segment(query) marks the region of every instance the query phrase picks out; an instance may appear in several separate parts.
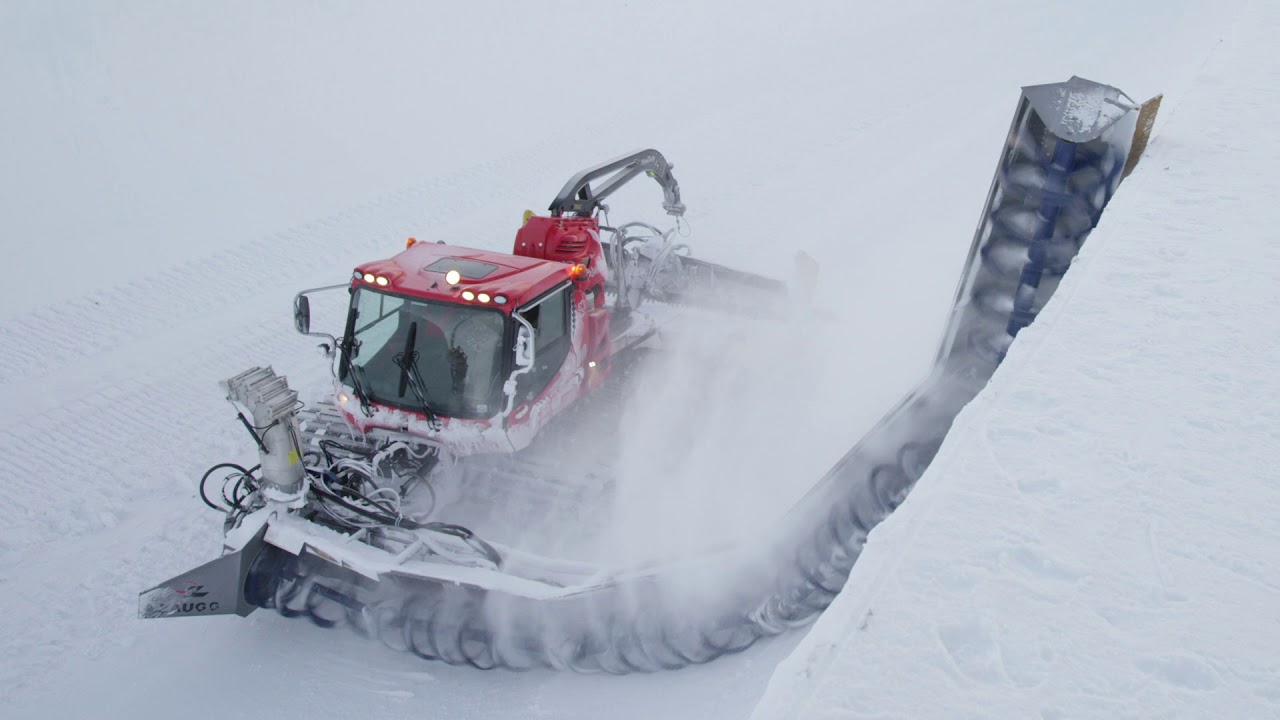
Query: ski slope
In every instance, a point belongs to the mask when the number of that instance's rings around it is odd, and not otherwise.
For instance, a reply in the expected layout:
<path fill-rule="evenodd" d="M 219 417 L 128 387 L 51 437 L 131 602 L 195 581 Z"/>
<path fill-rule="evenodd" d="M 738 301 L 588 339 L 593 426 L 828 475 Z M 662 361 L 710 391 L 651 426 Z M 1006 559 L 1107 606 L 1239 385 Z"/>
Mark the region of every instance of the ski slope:
<path fill-rule="evenodd" d="M 794 250 L 806 249 L 823 263 L 815 300 L 837 320 L 805 341 L 812 352 L 731 359 L 733 373 L 705 397 L 714 426 L 684 428 L 699 437 L 697 469 L 726 468 L 723 478 L 690 471 L 665 485 L 667 503 L 731 514 L 817 477 L 928 368 L 1019 86 L 1080 75 L 1119 86 L 1137 98 L 1186 90 L 1232 16 L 1199 1 L 1171 3 L 1076 3 L 1068 16 L 1051 6 L 989 1 L 961 7 L 909 4 L 634 3 L 583 7 L 576 3 L 338 6 L 316 4 L 76 3 L 9 2 L 0 7 L 0 155 L 0 243 L 12 276 L 0 290 L 0 393 L 6 411 L 0 419 L 0 485 L 11 491 L 0 513 L 0 707 L 11 717 L 162 716 L 179 706 L 193 716 L 452 717 L 743 717 L 753 708 L 774 668 L 801 638 L 797 632 L 710 665 L 657 676 L 598 678 L 539 673 L 491 674 L 433 665 L 362 640 L 269 615 L 146 623 L 134 619 L 137 591 L 214 555 L 220 544 L 220 520 L 195 497 L 194 481 L 211 463 L 252 455 L 216 383 L 251 365 L 270 363 L 301 386 L 322 384 L 326 372 L 310 341 L 293 334 L 288 309 L 294 291 L 341 281 L 359 261 L 394 253 L 407 235 L 492 248 L 507 248 L 524 208 L 541 209 L 572 171 L 636 146 L 657 146 L 676 164 L 698 255 L 785 278 Z M 778 375 L 804 376 L 804 391 L 760 403 L 758 389 Z M 657 210 L 645 187 L 618 198 L 614 213 Z"/>
<path fill-rule="evenodd" d="M 1167 105 L 1168 117 L 1138 170 L 1122 186 L 1057 293 L 1031 328 L 1022 332 L 985 391 L 958 418 L 938 457 L 902 506 L 873 532 L 843 592 L 776 672 L 752 719 L 816 718 L 1095 717 L 1260 718 L 1280 716 L 1280 636 L 1276 600 L 1280 587 L 1277 462 L 1280 458 L 1280 390 L 1273 365 L 1280 350 L 1280 248 L 1275 245 L 1280 144 L 1275 138 L 1280 60 L 1273 51 L 1280 10 L 1255 2 L 1230 26 L 1184 96 Z M 895 683 L 909 675 L 910 694 Z"/>

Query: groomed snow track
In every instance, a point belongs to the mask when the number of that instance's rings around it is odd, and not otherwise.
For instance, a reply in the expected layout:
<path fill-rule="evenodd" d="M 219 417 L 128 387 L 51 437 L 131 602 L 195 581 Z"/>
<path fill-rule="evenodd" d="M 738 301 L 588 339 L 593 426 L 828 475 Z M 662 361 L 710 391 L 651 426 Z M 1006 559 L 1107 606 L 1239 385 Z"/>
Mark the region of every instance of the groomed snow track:
<path fill-rule="evenodd" d="M 1099 103 L 1124 97 L 1115 89 L 1072 78 L 1072 82 L 1024 89 L 964 271 L 942 345 L 930 376 L 871 429 L 760 542 L 694 558 L 677 570 L 614 584 L 597 591 L 550 601 L 536 601 L 455 585 L 402 585 L 380 602 L 358 605 L 322 582 L 308 562 L 268 546 L 255 562 L 245 592 L 253 603 L 327 627 L 344 623 L 389 645 L 434 660 L 486 669 L 546 667 L 584 672 L 628 673 L 675 669 L 744 650 L 759 639 L 807 623 L 828 606 L 844 584 L 871 529 L 894 510 L 937 453 L 954 418 L 992 376 L 1015 334 L 1041 310 L 1121 181 L 1138 113 L 1112 102 L 1113 111 Z M 1072 104 L 1064 100 L 1055 112 L 1043 99 L 1073 95 L 1075 105 L 1102 108 L 1090 134 L 1062 130 L 1078 119 L 1062 115 Z M 686 580 L 713 565 L 718 577 L 733 578 L 732 586 L 692 596 Z"/>

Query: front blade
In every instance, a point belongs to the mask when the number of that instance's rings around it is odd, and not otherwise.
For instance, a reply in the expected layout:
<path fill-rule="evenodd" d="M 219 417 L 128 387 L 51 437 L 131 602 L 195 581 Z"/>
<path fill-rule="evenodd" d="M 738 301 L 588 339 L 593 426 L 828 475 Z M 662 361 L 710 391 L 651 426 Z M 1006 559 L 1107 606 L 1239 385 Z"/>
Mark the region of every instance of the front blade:
<path fill-rule="evenodd" d="M 256 607 L 245 599 L 244 586 L 250 568 L 263 546 L 266 527 L 265 523 L 257 534 L 240 549 L 170 579 L 139 594 L 139 618 L 150 618 L 236 614 L 243 617 L 249 615 Z"/>

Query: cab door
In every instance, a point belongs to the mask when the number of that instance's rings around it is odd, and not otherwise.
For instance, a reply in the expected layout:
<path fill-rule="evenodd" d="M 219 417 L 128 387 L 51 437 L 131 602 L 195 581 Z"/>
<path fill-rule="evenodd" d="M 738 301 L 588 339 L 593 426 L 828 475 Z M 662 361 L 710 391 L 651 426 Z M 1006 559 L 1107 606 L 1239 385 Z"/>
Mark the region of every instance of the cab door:
<path fill-rule="evenodd" d="M 519 378 L 517 397 L 517 403 L 530 403 L 544 392 L 564 364 L 572 346 L 571 319 L 571 284 L 565 283 L 516 311 L 529 322 L 534 332 L 535 361 L 532 370 Z"/>

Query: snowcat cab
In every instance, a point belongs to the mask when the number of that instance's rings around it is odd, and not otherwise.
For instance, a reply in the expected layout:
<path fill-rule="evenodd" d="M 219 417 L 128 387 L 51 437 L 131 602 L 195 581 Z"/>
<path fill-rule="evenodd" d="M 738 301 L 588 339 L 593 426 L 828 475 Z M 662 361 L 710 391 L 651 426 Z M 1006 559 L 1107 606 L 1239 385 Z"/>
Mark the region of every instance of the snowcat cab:
<path fill-rule="evenodd" d="M 643 171 L 658 181 L 664 192 L 664 210 L 678 218 L 684 211 L 677 184 L 664 157 L 649 149 L 583 171 L 569 180 L 543 217 L 527 213 L 509 254 L 408 240 L 404 251 L 391 258 L 358 266 L 347 288 L 352 295 L 342 340 L 309 330 L 309 289 L 295 299 L 295 319 L 299 332 L 330 337 L 336 354 L 335 403 L 345 422 L 363 435 L 375 431 L 457 457 L 518 451 L 527 446 L 545 425 L 581 396 L 597 388 L 609 373 L 611 356 L 651 335 L 656 327 L 648 318 L 630 313 L 660 277 L 669 289 L 678 284 L 684 246 L 672 243 L 668 234 L 640 222 L 614 230 L 614 244 L 601 241 L 601 225 L 595 216 L 605 198 Z M 606 307 L 606 288 L 617 300 Z M 644 263 L 642 274 L 632 267 Z"/>
<path fill-rule="evenodd" d="M 391 259 L 356 268 L 345 332 L 337 348 L 336 401 L 345 419 L 362 434 L 375 429 L 403 432 L 457 456 L 519 450 L 531 435 L 520 430 L 533 422 L 530 404 L 544 402 L 551 416 L 559 412 L 581 384 L 590 387 L 607 366 L 599 363 L 608 353 L 606 323 L 574 322 L 588 313 L 589 277 L 576 265 L 427 243 L 414 243 Z M 585 348 L 597 350 L 592 366 Z"/>

